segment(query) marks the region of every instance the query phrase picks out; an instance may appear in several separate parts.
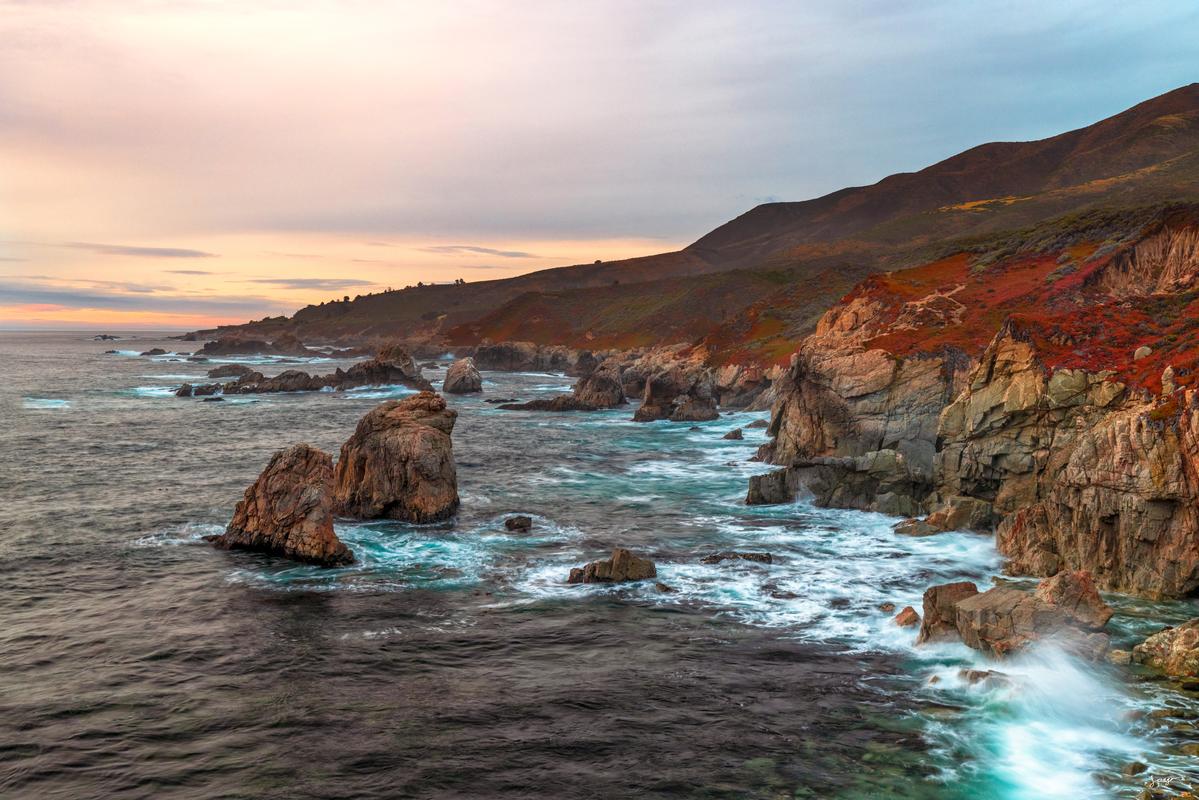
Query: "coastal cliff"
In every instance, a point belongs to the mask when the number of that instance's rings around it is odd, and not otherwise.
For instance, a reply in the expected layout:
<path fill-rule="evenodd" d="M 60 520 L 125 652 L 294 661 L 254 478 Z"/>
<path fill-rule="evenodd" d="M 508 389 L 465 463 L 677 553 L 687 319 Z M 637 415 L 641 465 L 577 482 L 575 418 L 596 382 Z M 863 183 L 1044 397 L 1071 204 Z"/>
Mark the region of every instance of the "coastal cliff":
<path fill-rule="evenodd" d="M 996 256 L 990 251 L 958 253 L 925 266 L 868 279 L 822 318 L 815 332 L 801 343 L 786 374 L 778 381 L 766 457 L 786 470 L 754 479 L 749 501 L 770 503 L 807 491 L 820 504 L 926 517 L 923 532 L 960 527 L 994 530 L 1011 574 L 1049 576 L 1068 569 L 1089 571 L 1101 587 L 1153 597 L 1187 597 L 1199 589 L 1199 403 L 1194 386 L 1197 362 L 1194 334 L 1199 322 L 1199 212 L 1189 206 L 1106 218 L 1051 238 L 1042 230 L 1025 233 L 1024 251 Z"/>

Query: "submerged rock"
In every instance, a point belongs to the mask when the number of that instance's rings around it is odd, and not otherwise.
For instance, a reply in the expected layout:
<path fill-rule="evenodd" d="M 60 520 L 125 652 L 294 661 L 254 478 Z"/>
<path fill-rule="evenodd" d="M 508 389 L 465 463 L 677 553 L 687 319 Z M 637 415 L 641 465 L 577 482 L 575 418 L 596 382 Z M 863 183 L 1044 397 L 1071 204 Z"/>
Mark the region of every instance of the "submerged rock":
<path fill-rule="evenodd" d="M 443 385 L 443 391 L 448 393 L 459 394 L 482 392 L 482 377 L 472 358 L 467 357 L 453 362 L 447 371 Z"/>
<path fill-rule="evenodd" d="M 519 515 L 507 518 L 504 522 L 505 528 L 509 531 L 527 532 L 532 529 L 533 522 L 532 518 L 526 515 Z"/>
<path fill-rule="evenodd" d="M 142 356 L 157 356 L 166 355 L 167 351 L 161 348 L 152 348 L 139 354 Z"/>
<path fill-rule="evenodd" d="M 386 402 L 370 411 L 361 419 L 353 436 L 342 446 L 334 477 L 334 501 L 337 512 L 358 519 L 395 519 L 421 523 L 442 520 L 452 515 L 459 505 L 451 436 L 458 413 L 448 408 L 443 398 L 433 392 L 423 392 L 403 400 Z"/>
<path fill-rule="evenodd" d="M 353 554 L 337 537 L 334 531 L 331 491 L 332 461 L 329 455 L 306 444 L 298 444 L 278 452 L 238 504 L 225 533 L 212 538 L 213 545 L 225 549 L 245 549 L 269 553 L 328 567 L 353 563 Z"/>
<path fill-rule="evenodd" d="M 550 399 L 535 400 L 524 403 L 508 403 L 499 405 L 498 408 L 503 410 L 547 411 L 552 412 L 585 411 L 596 411 L 596 407 L 581 402 L 572 395 L 558 395 Z"/>
<path fill-rule="evenodd" d="M 644 580 L 656 577 L 656 567 L 651 560 L 634 556 L 629 550 L 622 548 L 615 548 L 610 559 L 592 562 L 581 568 L 572 568 L 567 582 L 571 584 L 624 582 Z"/>
<path fill-rule="evenodd" d="M 189 383 L 184 383 L 180 388 L 175 391 L 175 396 L 181 398 L 192 397 L 194 392 L 193 386 Z"/>
<path fill-rule="evenodd" d="M 773 563 L 773 556 L 769 553 L 741 552 L 736 551 L 723 551 L 703 557 L 700 561 L 704 564 L 715 564 L 727 560 L 743 560 L 769 564 Z"/>
<path fill-rule="evenodd" d="M 1149 637 L 1142 643 L 1135 646 L 1132 652 L 1132 660 L 1176 677 L 1199 677 L 1199 617 L 1173 627 L 1169 627 Z"/>
<path fill-rule="evenodd" d="M 212 369 L 207 372 L 207 377 L 212 378 L 237 378 L 254 373 L 254 371 L 251 367 L 241 364 L 227 364 Z"/>

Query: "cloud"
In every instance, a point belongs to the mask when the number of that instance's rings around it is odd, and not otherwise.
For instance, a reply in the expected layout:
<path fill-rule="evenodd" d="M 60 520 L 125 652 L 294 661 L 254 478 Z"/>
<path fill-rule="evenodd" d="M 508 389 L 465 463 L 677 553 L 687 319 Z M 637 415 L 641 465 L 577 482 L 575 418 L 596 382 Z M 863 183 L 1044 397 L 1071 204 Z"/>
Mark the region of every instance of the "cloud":
<path fill-rule="evenodd" d="M 269 285 L 277 287 L 290 289 L 333 290 L 355 287 L 374 286 L 375 282 L 357 279 L 319 278 L 265 278 L 261 279 L 248 279 L 244 282 Z"/>
<path fill-rule="evenodd" d="M 472 245 L 443 245 L 420 248 L 423 252 L 441 254 L 478 254 L 509 258 L 538 258 L 533 254 L 521 251 L 508 251 Z"/>
<path fill-rule="evenodd" d="M 266 313 L 278 313 L 291 310 L 289 305 L 264 297 L 234 297 L 133 292 L 129 293 L 74 288 L 35 283 L 20 283 L 0 281 L 0 306 L 33 304 L 52 305 L 75 309 L 95 309 L 171 313 L 185 313 L 218 316 L 233 316 L 256 317 Z"/>
<path fill-rule="evenodd" d="M 166 258 L 205 258 L 216 257 L 216 254 L 192 249 L 165 247 L 150 247 L 82 242 L 68 242 L 58 245 L 62 247 L 84 250 L 103 255 L 109 255 Z"/>
<path fill-rule="evenodd" d="M 179 269 L 165 270 L 166 273 L 194 276 L 209 275 L 220 274 L 215 272 L 207 270 Z"/>

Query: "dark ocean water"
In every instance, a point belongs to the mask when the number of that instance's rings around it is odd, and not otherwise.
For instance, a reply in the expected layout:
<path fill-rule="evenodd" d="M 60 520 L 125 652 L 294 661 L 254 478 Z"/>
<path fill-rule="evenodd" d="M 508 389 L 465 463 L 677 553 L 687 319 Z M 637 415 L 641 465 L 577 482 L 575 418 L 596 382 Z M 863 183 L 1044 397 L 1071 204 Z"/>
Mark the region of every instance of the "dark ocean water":
<path fill-rule="evenodd" d="M 741 413 L 699 426 L 631 423 L 632 409 L 560 415 L 497 411 L 484 398 L 530 398 L 566 390 L 572 380 L 559 375 L 488 373 L 483 397 L 450 398 L 460 415 L 453 439 L 463 504 L 458 518 L 442 525 L 340 523 L 337 531 L 361 559 L 355 567 L 328 571 L 261 556 L 215 551 L 199 539 L 224 528 L 236 501 L 277 449 L 302 440 L 334 453 L 367 409 L 408 391 L 397 388 L 208 401 L 174 399 L 169 390 L 217 365 L 135 355 L 153 346 L 188 350 L 187 344 L 149 337 L 107 344 L 80 334 L 0 334 L 0 796 L 7 798 L 302 798 L 315 797 L 516 798 L 1130 797 L 1141 783 L 1118 780 L 1120 766 L 1139 758 L 1163 775 L 1182 775 L 1192 764 L 1172 752 L 1177 736 L 1129 719 L 1129 711 L 1186 702 L 1158 684 L 1131 684 L 1107 667 L 1089 667 L 1051 653 L 1010 666 L 1020 688 L 969 687 L 957 678 L 958 667 L 983 663 L 961 645 L 916 650 L 878 604 L 916 605 L 928 584 L 961 578 L 988 584 L 1000 565 L 989 538 L 965 533 L 917 539 L 896 536 L 883 516 L 794 505 L 749 509 L 741 503 L 762 431 L 748 429 L 742 442 L 721 440 L 723 432 L 766 415 Z M 617 544 L 653 557 L 673 595 L 645 586 L 595 588 L 564 585 L 569 568 L 606 555 Z M 1197 610 L 1117 600 L 1125 639 Z M 772 552 L 778 563 L 700 564 L 701 556 L 724 548 Z M 507 534 L 501 520 L 517 511 L 535 517 L 530 534 Z M 346 362 L 320 361 L 300 367 L 322 373 Z M 297 365 L 270 362 L 267 374 Z"/>

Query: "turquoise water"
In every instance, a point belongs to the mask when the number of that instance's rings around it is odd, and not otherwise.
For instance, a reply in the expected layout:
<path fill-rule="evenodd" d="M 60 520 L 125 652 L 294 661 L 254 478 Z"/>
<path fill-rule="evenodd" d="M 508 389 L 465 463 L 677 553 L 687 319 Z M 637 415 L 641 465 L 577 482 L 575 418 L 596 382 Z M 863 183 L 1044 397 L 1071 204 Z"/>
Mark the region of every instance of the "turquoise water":
<path fill-rule="evenodd" d="M 1181 718 L 1199 708 L 1178 686 L 1106 665 L 1083 664 L 1049 649 L 997 666 L 959 644 L 919 648 L 879 605 L 915 606 L 928 585 L 965 578 L 989 587 L 1003 566 L 990 537 L 961 532 L 921 538 L 897 536 L 887 516 L 796 504 L 748 508 L 743 502 L 748 477 L 769 468 L 749 460 L 764 440 L 762 430 L 746 428 L 743 442 L 720 437 L 767 415 L 737 412 L 700 425 L 631 422 L 632 408 L 565 414 L 499 411 L 486 398 L 532 399 L 570 388 L 562 375 L 487 373 L 483 396 L 450 399 L 460 415 L 454 439 L 463 509 L 454 521 L 433 525 L 340 522 L 336 530 L 360 560 L 349 568 L 325 570 L 254 555 L 213 551 L 200 537 L 222 530 L 235 502 L 275 449 L 303 440 L 335 453 L 361 415 L 379 401 L 408 394 L 403 387 L 237 398 L 220 403 L 175 399 L 172 389 L 225 359 L 197 366 L 172 356 L 137 358 L 153 339 L 105 357 L 105 345 L 64 337 L 1 342 L 19 362 L 6 393 L 20 400 L 4 446 L 28 453 L 0 521 L 5 558 L 22 565 L 6 599 L 16 656 L 11 689 L 29 692 L 48 656 L 67 687 L 98 656 L 126 665 L 108 681 L 140 696 L 129 726 L 184 690 L 230 705 L 199 734 L 191 717 L 167 753 L 142 751 L 132 765 L 116 766 L 108 749 L 77 769 L 47 768 L 45 759 L 62 757 L 60 737 L 113 735 L 110 723 L 81 716 L 73 730 L 53 708 L 8 707 L 8 736 L 33 742 L 40 756 L 16 754 L 14 797 L 45 793 L 210 796 L 224 787 L 194 763 L 216 762 L 238 786 L 266 785 L 256 796 L 332 796 L 336 787 L 363 796 L 563 796 L 562 786 L 590 785 L 598 796 L 1049 798 L 1135 796 L 1148 777 L 1180 778 L 1194 772 L 1194 760 L 1174 752 L 1190 733 Z M 569 569 L 605 555 L 621 545 L 654 559 L 668 594 L 652 585 L 568 586 Z M 1116 643 L 1126 646 L 1162 625 L 1199 614 L 1194 603 L 1157 604 L 1113 596 Z M 309 718 L 262 729 L 253 708 L 273 708 L 305 670 L 304 691 L 322 699 Z M 775 562 L 700 563 L 703 555 L 724 550 L 770 552 Z M 968 686 L 957 674 L 962 667 L 1001 669 L 1009 680 Z M 291 760 L 298 740 L 330 762 L 324 771 Z M 259 737 L 254 758 L 223 747 L 245 729 Z M 502 520 L 517 512 L 534 517 L 529 534 L 507 533 Z M 169 647 L 140 646 L 147 613 Z M 100 614 L 121 646 L 78 626 Z M 52 628 L 57 645 L 48 654 L 23 637 Z M 1150 765 L 1150 773 L 1126 780 L 1120 770 L 1134 760 Z M 268 373 L 297 366 L 277 358 L 252 361 Z M 346 362 L 323 360 L 300 368 L 324 372 Z M 1178 710 L 1177 721 L 1145 714 L 1168 706 Z M 246 662 L 259 685 L 245 687 Z"/>

